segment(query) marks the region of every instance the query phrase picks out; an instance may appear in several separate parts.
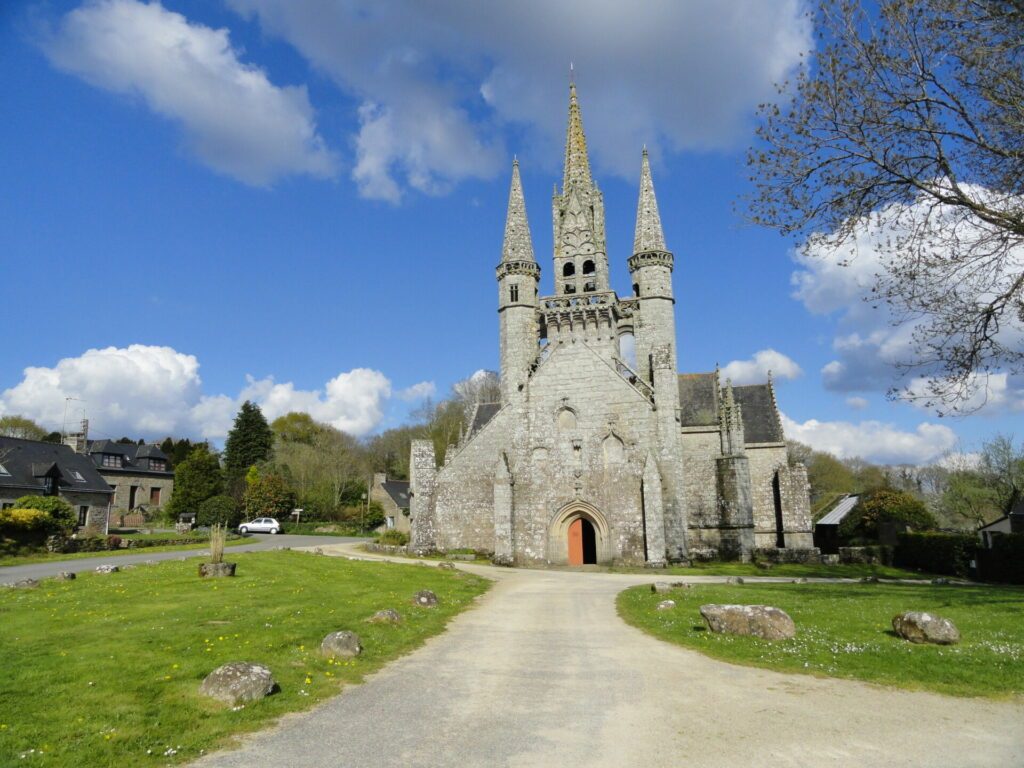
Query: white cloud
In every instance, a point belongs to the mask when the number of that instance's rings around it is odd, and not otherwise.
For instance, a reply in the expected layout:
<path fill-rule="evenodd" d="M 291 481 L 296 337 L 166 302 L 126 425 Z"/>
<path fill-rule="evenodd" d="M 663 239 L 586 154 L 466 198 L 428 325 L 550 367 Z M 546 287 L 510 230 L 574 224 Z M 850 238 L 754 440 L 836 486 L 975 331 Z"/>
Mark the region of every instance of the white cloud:
<path fill-rule="evenodd" d="M 802 370 L 791 358 L 773 349 L 767 349 L 756 352 L 749 360 L 733 360 L 721 369 L 722 378 L 731 379 L 734 384 L 741 385 L 765 382 L 770 372 L 776 379 L 794 379 L 802 375 Z"/>
<path fill-rule="evenodd" d="M 982 230 L 923 200 L 905 208 L 885 208 L 857 224 L 850 238 L 838 248 L 830 237 L 813 236 L 794 256 L 800 268 L 793 275 L 794 295 L 811 313 L 836 316 L 837 332 L 831 344 L 836 357 L 820 370 L 825 388 L 839 392 L 885 391 L 895 386 L 924 394 L 928 373 L 936 369 L 925 367 L 910 372 L 900 367 L 918 360 L 914 335 L 921 326 L 921 319 L 898 317 L 888 303 L 872 296 L 872 287 L 888 273 L 889 265 L 902 254 L 897 248 L 912 230 L 932 239 L 931 251 L 941 254 L 943 232 L 959 221 L 955 234 L 962 243 L 984 235 Z M 1024 382 L 997 372 L 989 377 L 977 377 L 973 404 L 986 403 L 987 411 L 999 407 L 1024 408 Z M 1000 336 L 1003 345 L 1013 350 L 1024 344 L 1024 327 L 1008 314 L 1001 327 Z M 1024 252 L 1008 260 L 1008 270 L 1024 269 Z M 973 186 L 972 193 L 982 197 L 990 193 Z M 946 291 L 961 291 L 961 285 L 949 284 Z M 928 409 L 924 399 L 916 403 Z"/>
<path fill-rule="evenodd" d="M 231 45 L 228 31 L 192 23 L 180 14 L 166 10 L 157 2 L 146 4 L 132 0 L 96 0 L 66 14 L 43 42 L 43 49 L 54 66 L 103 89 L 141 97 L 152 111 L 181 124 L 188 150 L 213 169 L 252 185 L 266 185 L 283 175 L 300 174 L 331 178 L 337 172 L 337 160 L 316 130 L 315 117 L 304 86 L 275 86 L 263 70 L 239 60 L 239 53 Z"/>
<path fill-rule="evenodd" d="M 272 378 L 255 379 L 250 376 L 238 395 L 203 394 L 197 357 L 167 347 L 132 345 L 126 348 L 91 349 L 78 357 L 61 359 L 54 368 L 32 367 L 25 369 L 21 382 L 0 394 L 0 413 L 19 413 L 34 419 L 50 429 L 62 428 L 66 397 L 77 398 L 69 403 L 69 425 L 84 415 L 90 419 L 92 434 L 115 437 L 127 435 L 157 438 L 169 435 L 192 435 L 217 441 L 226 435 L 242 402 L 248 399 L 259 404 L 269 421 L 290 411 L 301 411 L 356 436 L 369 433 L 380 423 L 391 392 L 390 382 L 381 372 L 360 367 L 337 375 L 318 390 L 301 390 L 291 382 L 276 383 Z"/>
<path fill-rule="evenodd" d="M 469 0 L 335 3 L 327 0 L 228 0 L 228 5 L 247 18 L 257 18 L 264 31 L 288 41 L 316 67 L 361 102 L 353 175 L 364 196 L 396 201 L 407 186 L 432 194 L 462 179 L 491 177 L 505 165 L 508 154 L 497 133 L 507 127 L 518 137 L 520 154 L 533 157 L 532 166 L 553 167 L 565 126 L 567 64 L 574 59 L 590 144 L 598 166 L 632 179 L 637 174 L 639 148 L 645 141 L 654 152 L 729 147 L 745 136 L 748 119 L 757 103 L 776 97 L 774 86 L 799 66 L 801 53 L 812 48 L 812 30 L 802 0 L 734 0 L 726 5 L 714 0 L 634 5 L 583 0 L 554 3 L 544 0 L 488 4 L 485 11 Z"/>
<path fill-rule="evenodd" d="M 847 397 L 845 401 L 848 406 L 856 410 L 862 410 L 868 406 L 869 402 L 866 398 L 858 396 L 850 396 L 852 397 Z"/>
<path fill-rule="evenodd" d="M 787 437 L 809 445 L 817 450 L 829 452 L 841 458 L 858 457 L 875 462 L 887 464 L 923 464 L 933 461 L 951 450 L 957 443 L 957 437 L 950 427 L 925 422 L 918 425 L 914 431 L 904 431 L 893 425 L 877 421 L 865 421 L 854 423 L 842 421 L 826 422 L 813 419 L 799 423 L 782 414 L 783 427 Z"/>
<path fill-rule="evenodd" d="M 432 381 L 423 381 L 399 391 L 397 395 L 401 400 L 410 402 L 432 397 L 436 394 L 436 384 Z"/>

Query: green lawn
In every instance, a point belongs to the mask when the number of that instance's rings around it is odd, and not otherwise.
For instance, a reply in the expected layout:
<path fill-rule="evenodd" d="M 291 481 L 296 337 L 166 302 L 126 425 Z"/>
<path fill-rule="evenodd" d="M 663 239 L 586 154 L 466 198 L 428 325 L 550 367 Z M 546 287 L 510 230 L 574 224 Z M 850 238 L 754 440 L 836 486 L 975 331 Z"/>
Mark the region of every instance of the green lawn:
<path fill-rule="evenodd" d="M 52 561 L 58 561 L 87 558 L 116 558 L 120 556 L 132 554 L 136 555 L 162 552 L 195 550 L 200 549 L 207 545 L 209 538 L 198 538 L 195 543 L 182 545 L 155 546 L 136 548 L 126 548 L 93 552 L 63 553 L 40 552 L 27 555 L 5 556 L 0 556 L 0 567 L 24 565 Z M 224 545 L 228 547 L 256 543 L 256 540 L 243 538 L 228 539 Z"/>
<path fill-rule="evenodd" d="M 648 586 L 631 588 L 618 595 L 618 612 L 629 623 L 667 641 L 691 648 L 725 661 L 785 671 L 856 679 L 914 689 L 924 689 L 952 695 L 999 697 L 1024 694 L 1024 589 L 988 586 L 947 586 L 880 584 L 749 584 L 741 585 L 697 585 L 690 589 L 676 589 L 670 594 L 653 594 Z M 797 627 L 797 636 L 791 640 L 774 642 L 753 638 L 710 633 L 699 613 L 699 606 L 706 603 L 769 604 L 789 612 Z M 895 636 L 891 630 L 891 617 L 905 610 L 927 610 L 952 619 L 961 631 L 962 642 L 955 646 L 914 645 Z M 658 602 L 669 597 L 678 604 L 670 611 L 655 611 Z"/>
<path fill-rule="evenodd" d="M 229 735 L 259 729 L 286 712 L 306 709 L 441 631 L 447 622 L 487 588 L 488 582 L 475 576 L 422 567 L 351 561 L 296 552 L 237 553 L 238 575 L 232 579 L 199 580 L 195 562 L 167 562 L 110 575 L 86 574 L 71 582 L 45 581 L 36 590 L 0 590 L 0 653 L 5 669 L 0 678 L 0 765 L 31 764 L 72 767 L 163 765 L 190 760 L 227 742 Z M 281 691 L 236 711 L 197 695 L 202 677 L 221 664 L 236 659 L 269 665 Z M 343 628 L 357 631 L 366 650 L 354 661 L 331 663 L 318 655 L 323 635 Z M 377 610 L 394 606 L 405 619 L 401 625 L 371 625 L 363 621 Z M 441 599 L 438 609 L 419 608 L 410 602 L 414 591 L 432 588 Z M 31 751 L 32 761 L 19 759 Z"/>

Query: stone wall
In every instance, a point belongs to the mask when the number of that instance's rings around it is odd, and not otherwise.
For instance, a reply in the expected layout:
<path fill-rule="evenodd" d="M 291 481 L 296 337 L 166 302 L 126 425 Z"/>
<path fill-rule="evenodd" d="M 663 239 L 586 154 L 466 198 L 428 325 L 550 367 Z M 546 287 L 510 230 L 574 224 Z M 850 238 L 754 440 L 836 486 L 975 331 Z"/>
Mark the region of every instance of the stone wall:
<path fill-rule="evenodd" d="M 774 481 L 775 474 L 781 468 L 785 468 L 787 463 L 787 454 L 785 445 L 763 444 L 761 445 L 748 445 L 745 450 L 750 462 L 751 490 L 753 506 L 753 516 L 755 535 L 755 546 L 762 548 L 777 546 L 777 533 Z"/>
<path fill-rule="evenodd" d="M 681 441 L 684 502 L 688 517 L 690 548 L 717 548 L 719 544 L 718 526 L 720 521 L 720 513 L 718 505 L 716 459 L 720 451 L 720 438 L 718 427 L 704 428 L 686 428 L 680 433 Z"/>
<path fill-rule="evenodd" d="M 784 467 L 779 474 L 780 495 L 782 503 L 785 545 L 788 548 L 813 548 L 813 533 L 807 472 L 803 464 Z"/>
<path fill-rule="evenodd" d="M 163 507 L 167 504 L 173 492 L 174 482 L 173 475 L 166 476 L 150 475 L 132 475 L 123 473 L 105 472 L 100 468 L 101 475 L 105 481 L 115 489 L 113 508 L 128 512 L 135 508 L 142 506 L 149 508 Z M 152 489 L 159 489 L 159 503 L 153 505 L 150 500 Z M 134 508 L 131 504 L 131 492 L 132 487 L 136 488 Z"/>

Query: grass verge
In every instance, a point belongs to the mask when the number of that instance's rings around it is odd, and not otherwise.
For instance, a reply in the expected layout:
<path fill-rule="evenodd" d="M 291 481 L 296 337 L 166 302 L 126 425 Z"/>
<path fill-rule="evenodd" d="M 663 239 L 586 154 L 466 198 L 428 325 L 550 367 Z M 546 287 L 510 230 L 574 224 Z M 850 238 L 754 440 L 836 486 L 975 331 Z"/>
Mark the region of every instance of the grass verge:
<path fill-rule="evenodd" d="M 183 551 L 193 551 L 208 548 L 208 537 L 191 544 L 126 548 L 88 552 L 66 553 L 38 553 L 27 555 L 8 556 L 0 557 L 0 567 L 25 565 L 53 561 L 59 561 L 89 558 L 115 558 L 126 555 L 139 555 L 162 552 Z M 256 543 L 255 539 L 237 538 L 226 541 L 224 546 L 229 547 Z"/>
<path fill-rule="evenodd" d="M 227 742 L 231 735 L 260 729 L 284 713 L 306 709 L 442 631 L 448 620 L 486 590 L 488 582 L 473 575 L 283 551 L 237 554 L 238 576 L 228 579 L 199 580 L 195 562 L 167 562 L 110 575 L 86 574 L 71 582 L 48 580 L 35 589 L 0 591 L 0 655 L 7 671 L 0 678 L 0 765 L 31 764 L 72 767 L 164 765 L 193 759 Z M 260 702 L 235 710 L 200 697 L 197 689 L 204 676 L 223 663 L 237 660 L 265 663 L 272 670 L 281 690 Z M 333 663 L 320 657 L 317 649 L 325 633 L 343 629 L 357 631 L 366 650 L 353 661 Z M 395 607 L 405 619 L 400 625 L 372 625 L 363 621 L 379 609 Z M 432 588 L 441 600 L 437 609 L 420 608 L 410 603 L 414 591 Z"/>
<path fill-rule="evenodd" d="M 664 640 L 702 652 L 724 661 L 784 671 L 856 679 L 900 687 L 963 696 L 1000 697 L 1024 694 L 1024 589 L 986 586 L 945 586 L 882 584 L 789 584 L 701 585 L 654 595 L 648 586 L 631 588 L 618 595 L 618 614 L 628 623 Z M 698 608 L 705 603 L 769 604 L 784 609 L 797 625 L 797 636 L 790 641 L 773 641 L 708 632 Z M 891 629 L 891 617 L 905 610 L 932 611 L 955 621 L 963 640 L 956 646 L 915 645 L 896 637 Z M 656 604 L 667 597 L 677 602 L 675 609 L 657 612 Z"/>
<path fill-rule="evenodd" d="M 829 578 L 861 578 L 867 576 L 897 579 L 929 579 L 931 575 L 890 566 L 878 565 L 856 564 L 825 565 L 819 564 L 778 564 L 769 569 L 759 568 L 752 563 L 728 562 L 696 563 L 688 567 L 668 567 L 664 572 L 668 575 L 706 575 Z"/>

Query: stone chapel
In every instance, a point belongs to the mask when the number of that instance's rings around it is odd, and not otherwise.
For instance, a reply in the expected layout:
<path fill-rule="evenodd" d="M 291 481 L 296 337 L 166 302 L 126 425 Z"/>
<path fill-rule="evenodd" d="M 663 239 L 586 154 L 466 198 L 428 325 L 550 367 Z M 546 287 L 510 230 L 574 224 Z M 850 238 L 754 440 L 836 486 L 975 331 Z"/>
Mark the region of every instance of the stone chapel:
<path fill-rule="evenodd" d="M 602 194 L 591 173 L 576 86 L 571 84 L 562 188 L 553 194 L 553 296 L 539 295 L 541 268 L 535 259 L 517 161 L 513 165 L 501 260 L 497 267 L 501 402 L 477 404 L 459 444 L 449 447 L 442 467 L 437 465 L 431 441 L 413 442 L 410 466 L 411 549 L 422 553 L 466 548 L 491 553 L 496 563 L 522 565 L 644 564 L 654 566 L 697 559 L 805 559 L 813 550 L 806 469 L 789 463 L 772 382 L 735 387 L 715 372 L 679 374 L 672 277 L 674 257 L 665 244 L 647 152 L 642 155 L 633 253 L 627 262 L 632 284 L 631 296 L 621 298 L 610 286 Z M 623 341 L 631 336 L 636 364 L 626 362 Z"/>

